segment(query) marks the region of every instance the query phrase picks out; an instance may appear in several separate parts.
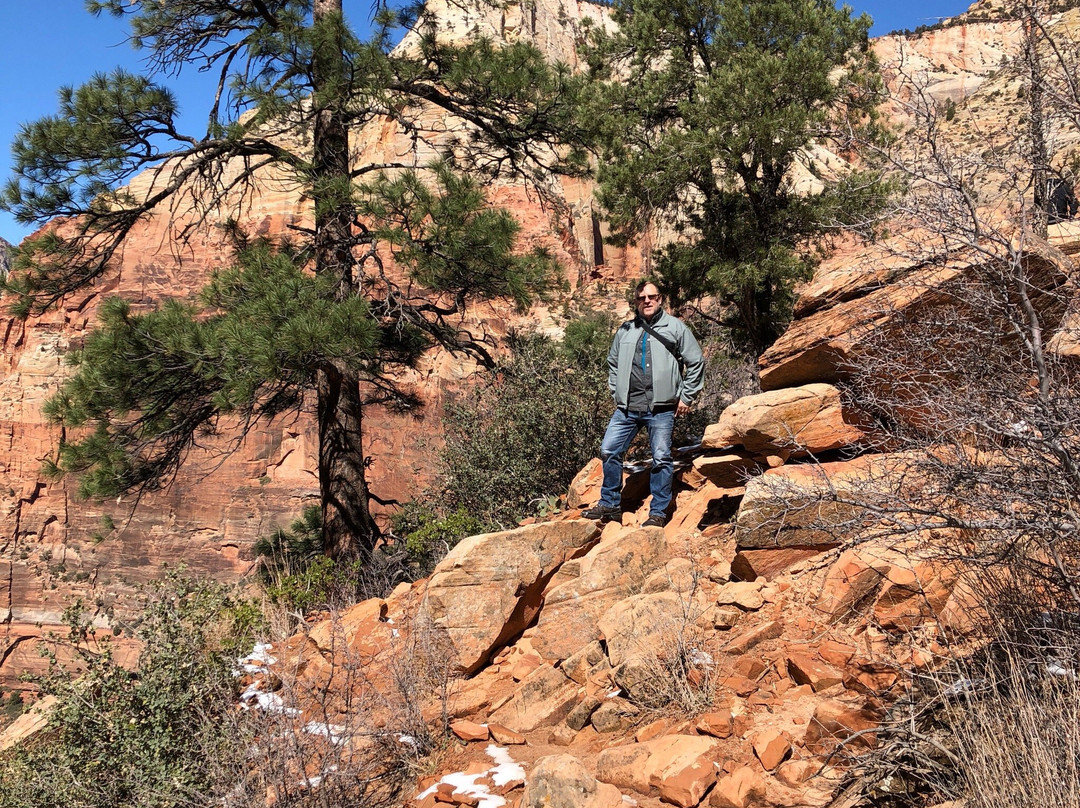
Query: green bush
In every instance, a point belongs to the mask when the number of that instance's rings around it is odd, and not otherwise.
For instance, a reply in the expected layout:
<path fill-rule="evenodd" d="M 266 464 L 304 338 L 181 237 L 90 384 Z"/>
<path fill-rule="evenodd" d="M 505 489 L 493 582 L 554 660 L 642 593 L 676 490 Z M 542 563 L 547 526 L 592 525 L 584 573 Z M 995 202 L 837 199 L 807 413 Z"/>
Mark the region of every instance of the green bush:
<path fill-rule="evenodd" d="M 317 505 L 312 505 L 305 508 L 301 517 L 295 520 L 288 530 L 278 528 L 269 536 L 258 539 L 254 546 L 254 551 L 261 561 L 260 574 L 264 582 L 269 583 L 283 576 L 294 574 L 302 571 L 313 561 L 323 555 L 321 531 L 322 521 L 321 507 Z"/>
<path fill-rule="evenodd" d="M 70 641 L 78 650 L 78 668 L 83 674 L 76 679 L 52 657 L 49 672 L 40 682 L 41 690 L 59 699 L 45 731 L 0 759 L 0 804 L 8 808 L 116 808 L 222 804 L 245 770 L 244 756 L 253 736 L 253 727 L 236 708 L 236 681 L 232 671 L 240 649 L 251 649 L 259 622 L 258 611 L 223 585 L 193 581 L 174 573 L 149 592 L 134 633 L 144 644 L 134 671 L 116 664 L 107 642 L 88 646 L 89 628 L 79 603 L 69 610 Z"/>
<path fill-rule="evenodd" d="M 266 585 L 266 592 L 271 602 L 288 610 L 302 615 L 320 611 L 346 608 L 364 599 L 360 585 L 365 565 L 360 561 L 346 562 L 336 562 L 322 554 L 308 561 L 306 566 L 294 573 L 281 575 Z"/>
<path fill-rule="evenodd" d="M 463 507 L 442 515 L 428 500 L 418 499 L 406 503 L 392 518 L 393 534 L 399 546 L 402 546 L 415 578 L 422 577 L 430 573 L 439 561 L 463 538 L 490 531 L 493 526 L 469 514 Z"/>
<path fill-rule="evenodd" d="M 259 572 L 266 594 L 271 602 L 291 613 L 303 615 L 318 611 L 343 609 L 369 597 L 384 596 L 399 582 L 414 579 L 407 562 L 396 553 L 393 544 L 377 547 L 366 561 L 333 561 L 323 554 L 321 534 L 321 511 L 318 505 L 307 507 L 288 529 L 280 529 L 256 542 L 255 551 L 261 561 Z"/>
<path fill-rule="evenodd" d="M 535 333 L 520 333 L 510 336 L 511 357 L 492 371 L 470 394 L 455 401 L 447 409 L 446 444 L 441 454 L 440 496 L 445 511 L 462 510 L 479 521 L 508 527 L 537 512 L 539 505 L 563 493 L 577 472 L 596 454 L 612 407 L 607 384 L 606 358 L 614 323 L 608 315 L 593 314 L 571 321 L 561 342 Z"/>

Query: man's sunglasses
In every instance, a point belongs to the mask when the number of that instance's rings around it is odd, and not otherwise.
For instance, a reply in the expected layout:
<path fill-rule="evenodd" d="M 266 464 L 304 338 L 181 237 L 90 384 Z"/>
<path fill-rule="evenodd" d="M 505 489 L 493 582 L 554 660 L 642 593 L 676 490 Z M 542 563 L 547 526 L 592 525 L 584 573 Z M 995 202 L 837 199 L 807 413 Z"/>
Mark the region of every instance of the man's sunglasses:
<path fill-rule="evenodd" d="M 636 302 L 644 302 L 661 299 L 662 295 L 658 294 L 652 295 L 644 294 L 646 295 L 640 295 L 636 297 Z"/>

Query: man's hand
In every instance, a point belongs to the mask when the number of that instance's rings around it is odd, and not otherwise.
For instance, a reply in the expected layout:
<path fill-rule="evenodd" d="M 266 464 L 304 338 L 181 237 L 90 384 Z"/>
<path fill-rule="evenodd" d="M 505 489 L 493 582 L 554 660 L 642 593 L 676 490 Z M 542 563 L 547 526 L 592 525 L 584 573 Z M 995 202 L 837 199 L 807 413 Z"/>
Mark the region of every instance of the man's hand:
<path fill-rule="evenodd" d="M 676 416 L 681 416 L 685 415 L 691 411 L 692 405 L 686 403 L 680 400 L 678 404 L 675 412 Z"/>

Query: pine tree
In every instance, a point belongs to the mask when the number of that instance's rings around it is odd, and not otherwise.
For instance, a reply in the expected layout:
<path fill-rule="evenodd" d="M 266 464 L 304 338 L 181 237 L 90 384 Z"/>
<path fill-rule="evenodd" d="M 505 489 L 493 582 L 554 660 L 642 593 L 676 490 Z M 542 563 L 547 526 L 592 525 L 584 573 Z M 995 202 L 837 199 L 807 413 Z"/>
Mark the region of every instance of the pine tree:
<path fill-rule="evenodd" d="M 617 31 L 593 30 L 587 51 L 590 67 L 586 121 L 593 122 L 599 160 L 599 200 L 608 212 L 618 242 L 627 243 L 658 224 L 673 230 L 679 238 L 656 253 L 656 269 L 675 303 L 711 295 L 730 308 L 733 330 L 757 353 L 777 337 L 791 311 L 793 283 L 811 275 L 815 258 L 806 245 L 834 224 L 872 214 L 882 189 L 875 175 L 861 171 L 836 182 L 819 176 L 824 189 L 814 194 L 794 193 L 791 180 L 797 162 L 815 171 L 807 155 L 813 144 L 829 144 L 841 150 L 858 138 L 880 139 L 873 112 L 879 80 L 867 37 L 870 21 L 826 0 L 617 0 L 612 8 Z"/>
<path fill-rule="evenodd" d="M 157 311 L 137 316 L 123 300 L 102 305 L 100 327 L 73 358 L 78 372 L 49 405 L 49 413 L 62 424 L 84 426 L 83 438 L 62 444 L 56 469 L 82 473 L 82 492 L 97 496 L 164 485 L 202 433 L 219 428 L 225 415 L 239 416 L 240 431 L 293 405 L 304 390 L 315 390 L 324 551 L 334 557 L 365 555 L 379 537 L 370 510 L 362 447 L 364 402 L 397 393 L 386 369 L 410 363 L 432 344 L 486 358 L 483 346 L 462 335 L 450 320 L 472 299 L 507 295 L 524 307 L 554 279 L 551 258 L 542 252 L 514 254 L 517 225 L 508 213 L 486 209 L 478 182 L 461 176 L 445 161 L 424 173 L 401 166 L 350 165 L 349 132 L 380 115 L 389 117 L 421 139 L 429 137 L 421 115 L 423 105 L 437 105 L 467 124 L 456 153 L 482 158 L 489 176 L 505 171 L 575 170 L 574 154 L 559 160 L 549 145 L 558 141 L 560 90 L 568 78 L 527 44 L 502 47 L 480 40 L 454 47 L 440 42 L 420 9 L 378 8 L 371 37 L 361 42 L 347 26 L 340 0 L 88 0 L 89 11 L 129 18 L 133 44 L 148 54 L 149 78 L 118 71 L 60 91 L 60 113 L 23 126 L 14 146 L 16 170 L 0 201 L 20 222 L 43 224 L 60 215 L 72 220 L 24 243 L 6 286 L 15 313 L 37 314 L 109 272 L 111 260 L 137 223 L 150 214 L 183 208 L 195 229 L 210 210 L 229 210 L 230 201 L 268 165 L 289 170 L 314 204 L 314 225 L 303 244 L 275 247 L 237 234 L 237 266 L 214 277 L 197 307 L 168 302 Z M 182 69 L 212 70 L 219 80 L 205 135 L 178 132 L 176 102 L 155 79 Z M 151 190 L 136 195 L 123 184 L 148 168 L 154 173 Z M 391 47 L 400 26 L 412 26 L 416 45 L 403 51 Z M 381 264 L 388 250 L 406 274 L 403 282 Z"/>

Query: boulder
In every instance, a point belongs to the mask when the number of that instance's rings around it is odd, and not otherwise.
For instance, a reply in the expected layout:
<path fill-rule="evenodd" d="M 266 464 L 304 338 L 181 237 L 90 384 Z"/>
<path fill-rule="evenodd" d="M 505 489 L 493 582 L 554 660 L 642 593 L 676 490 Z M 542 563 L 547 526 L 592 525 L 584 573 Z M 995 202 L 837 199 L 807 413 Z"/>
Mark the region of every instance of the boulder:
<path fill-rule="evenodd" d="M 733 489 L 743 487 L 748 479 L 760 469 L 760 464 L 751 453 L 726 452 L 722 454 L 705 454 L 695 458 L 692 462 L 692 468 L 695 474 L 699 475 L 721 489 Z"/>
<path fill-rule="evenodd" d="M 671 591 L 684 594 L 693 591 L 697 584 L 698 571 L 689 559 L 681 558 L 670 559 L 662 568 L 652 573 L 644 583 L 642 593 L 653 593 L 665 591 Z"/>
<path fill-rule="evenodd" d="M 573 708 L 565 720 L 566 725 L 575 731 L 579 731 L 585 727 L 589 722 L 593 714 L 601 704 L 600 698 L 594 695 L 586 694 L 582 700 Z"/>
<path fill-rule="evenodd" d="M 869 421 L 863 413 L 843 401 L 839 389 L 829 384 L 815 383 L 797 387 L 771 391 L 742 398 L 724 410 L 717 423 L 706 428 L 702 445 L 708 448 L 722 448 L 732 445 L 741 445 L 749 452 L 764 454 L 782 452 L 794 457 L 840 449 L 858 443 L 867 436 Z"/>
<path fill-rule="evenodd" d="M 834 699 L 827 699 L 818 704 L 810 721 L 803 739 L 804 746 L 810 751 L 821 754 L 829 754 L 839 743 L 844 742 L 847 750 L 872 748 L 876 743 L 876 732 L 884 716 L 884 711 L 869 703 L 856 703 Z"/>
<path fill-rule="evenodd" d="M 564 754 L 540 758 L 532 768 L 520 802 L 521 808 L 620 808 L 624 805 L 621 794 L 615 786 L 600 782 L 590 774 L 581 761 L 571 755 Z"/>
<path fill-rule="evenodd" d="M 621 788 L 630 789 L 647 796 L 656 793 L 664 801 L 686 808 L 697 805 L 716 780 L 715 762 L 719 744 L 714 738 L 692 735 L 667 735 L 641 743 L 606 749 L 601 752 L 597 761 L 597 778 Z"/>
<path fill-rule="evenodd" d="M 543 607 L 537 625 L 530 635 L 534 647 L 545 659 L 564 660 L 599 637 L 598 620 L 611 606 L 641 588 L 650 574 L 662 566 L 667 559 L 663 528 L 658 528 L 608 530 L 587 554 L 563 566 L 545 594 Z"/>
<path fill-rule="evenodd" d="M 591 716 L 591 723 L 598 733 L 612 733 L 625 731 L 631 727 L 641 711 L 633 704 L 623 699 L 615 698 L 613 699 L 605 699 Z"/>
<path fill-rule="evenodd" d="M 725 653 L 740 656 L 759 644 L 767 640 L 774 639 L 782 635 L 783 631 L 783 623 L 779 621 L 769 621 L 750 629 L 734 637 L 723 646 Z"/>
<path fill-rule="evenodd" d="M 308 634 L 308 638 L 323 655 L 338 652 L 347 647 L 353 652 L 369 657 L 379 652 L 384 644 L 392 636 L 392 629 L 386 625 L 387 605 L 382 598 L 372 598 L 354 605 L 339 615 L 315 624 Z"/>
<path fill-rule="evenodd" d="M 869 455 L 846 461 L 815 464 L 790 465 L 772 469 L 748 482 L 736 519 L 736 541 L 740 550 L 789 547 L 828 549 L 873 524 L 873 519 L 860 503 L 872 503 L 882 498 L 891 498 L 900 475 L 910 464 L 910 458 L 902 455 Z"/>
<path fill-rule="evenodd" d="M 894 320 L 928 306 L 938 305 L 946 300 L 945 287 L 960 276 L 970 264 L 956 259 L 950 266 L 896 266 L 894 273 L 907 273 L 905 282 L 888 284 L 854 299 L 844 300 L 796 319 L 785 332 L 759 359 L 759 380 L 763 390 L 770 391 L 816 382 L 834 382 L 847 378 L 860 356 L 864 355 L 870 336 L 888 330 Z"/>
<path fill-rule="evenodd" d="M 512 698 L 493 712 L 490 717 L 491 721 L 502 725 L 515 732 L 526 733 L 541 727 L 551 726 L 564 720 L 580 699 L 580 686 L 569 679 L 560 671 L 549 664 L 545 664 L 532 673 L 522 684 Z"/>
<path fill-rule="evenodd" d="M 571 482 L 567 494 L 567 508 L 584 508 L 596 503 L 599 499 L 603 476 L 601 460 L 597 458 L 593 458 L 580 470 Z"/>
<path fill-rule="evenodd" d="M 876 592 L 891 565 L 870 549 L 851 549 L 843 552 L 831 566 L 826 574 L 815 608 L 829 620 L 835 622 L 859 612 Z"/>
<path fill-rule="evenodd" d="M 519 634 L 534 620 L 542 602 L 542 593 L 549 579 L 567 560 L 586 552 L 599 533 L 597 525 L 588 519 L 536 524 L 514 530 L 468 537 L 455 546 L 436 568 L 429 581 L 423 605 L 424 614 L 447 635 L 456 666 L 467 674 L 475 672 L 489 659 L 492 652 Z"/>
<path fill-rule="evenodd" d="M 709 606 L 674 592 L 662 592 L 632 596 L 622 600 L 610 608 L 599 620 L 599 629 L 606 643 L 608 659 L 615 668 L 632 658 L 662 655 L 665 650 L 672 647 L 687 628 L 693 626 L 697 618 Z"/>
<path fill-rule="evenodd" d="M 521 745 L 525 744 L 527 739 L 521 734 L 499 724 L 489 724 L 488 727 L 491 737 L 496 743 L 503 745 Z"/>
<path fill-rule="evenodd" d="M 459 719 L 450 723 L 450 730 L 458 738 L 467 742 L 480 741 L 486 741 L 489 737 L 489 729 L 487 725 L 467 720 Z"/>
<path fill-rule="evenodd" d="M 595 641 L 580 649 L 562 662 L 560 669 L 567 676 L 579 684 L 585 685 L 592 673 L 600 667 L 610 670 L 610 664 L 599 641 Z"/>
<path fill-rule="evenodd" d="M 718 606 L 735 606 L 745 611 L 756 611 L 761 609 L 765 602 L 762 593 L 762 582 L 729 582 L 720 588 L 715 601 Z"/>
<path fill-rule="evenodd" d="M 710 617 L 713 627 L 719 630 L 730 630 L 738 623 L 744 613 L 744 611 L 736 606 L 717 606 L 712 612 Z"/>
<path fill-rule="evenodd" d="M 771 771 L 777 768 L 787 757 L 791 753 L 792 747 L 790 740 L 783 732 L 775 729 L 766 729 L 756 734 L 751 742 L 755 754 L 765 771 Z"/>
<path fill-rule="evenodd" d="M 895 563 L 888 572 L 874 606 L 874 617 L 885 630 L 901 632 L 908 631 L 939 614 L 948 602 L 958 575 L 957 567 L 930 561 L 905 559 L 905 563 Z"/>
<path fill-rule="evenodd" d="M 51 714 L 57 703 L 57 697 L 53 695 L 47 695 L 40 699 L 26 710 L 0 732 L 0 751 L 5 751 L 22 743 L 28 738 L 47 728 Z"/>
<path fill-rule="evenodd" d="M 759 579 L 771 580 L 785 571 L 821 554 L 825 548 L 819 547 L 801 547 L 793 546 L 773 549 L 744 549 L 739 551 L 731 562 L 730 569 L 732 575 L 744 581 L 753 581 Z"/>
<path fill-rule="evenodd" d="M 695 727 L 698 733 L 722 739 L 730 737 L 733 732 L 733 717 L 730 710 L 722 710 L 703 714 L 699 719 Z"/>
<path fill-rule="evenodd" d="M 796 652 L 787 654 L 787 665 L 788 673 L 792 680 L 801 685 L 809 685 L 815 693 L 843 682 L 844 677 L 842 673 L 821 660 L 815 658 L 809 654 Z"/>
<path fill-rule="evenodd" d="M 743 487 L 722 488 L 710 481 L 705 480 L 698 490 L 683 491 L 676 495 L 674 513 L 664 529 L 667 536 L 672 538 L 695 531 L 706 516 L 718 508 L 722 509 L 729 508 L 733 512 L 743 492 Z"/>
<path fill-rule="evenodd" d="M 749 766 L 742 766 L 730 774 L 719 778 L 709 800 L 709 805 L 719 808 L 756 808 L 756 806 L 763 805 L 766 798 L 766 784 L 762 775 Z"/>

